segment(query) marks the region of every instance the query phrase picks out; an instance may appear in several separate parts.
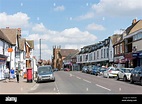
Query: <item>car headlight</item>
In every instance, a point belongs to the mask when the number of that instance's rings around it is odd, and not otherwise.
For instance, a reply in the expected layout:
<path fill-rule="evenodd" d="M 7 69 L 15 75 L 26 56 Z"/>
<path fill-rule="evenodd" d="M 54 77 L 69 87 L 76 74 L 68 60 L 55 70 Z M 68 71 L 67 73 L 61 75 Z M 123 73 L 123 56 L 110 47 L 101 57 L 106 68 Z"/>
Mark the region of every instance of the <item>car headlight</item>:
<path fill-rule="evenodd" d="M 39 79 L 43 78 L 41 77 L 43 76 L 39 76 Z"/>

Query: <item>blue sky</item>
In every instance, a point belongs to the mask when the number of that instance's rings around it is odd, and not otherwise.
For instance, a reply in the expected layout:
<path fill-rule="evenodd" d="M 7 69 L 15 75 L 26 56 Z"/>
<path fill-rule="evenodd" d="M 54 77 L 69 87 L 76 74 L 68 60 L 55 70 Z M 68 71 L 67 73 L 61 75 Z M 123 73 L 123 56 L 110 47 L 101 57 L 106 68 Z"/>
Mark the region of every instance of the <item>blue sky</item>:
<path fill-rule="evenodd" d="M 46 60 L 51 59 L 53 46 L 60 46 L 64 49 L 80 49 L 84 46 L 96 43 L 96 42 L 101 41 L 105 39 L 109 36 L 111 36 L 116 33 L 122 33 L 121 29 L 125 29 L 131 25 L 133 18 L 138 20 L 142 19 L 142 0 L 0 0 L 0 28 L 10 27 L 11 28 L 22 28 L 22 37 L 28 39 L 34 40 L 34 54 L 38 60 L 39 58 L 39 39 L 42 39 L 41 44 L 41 58 Z"/>

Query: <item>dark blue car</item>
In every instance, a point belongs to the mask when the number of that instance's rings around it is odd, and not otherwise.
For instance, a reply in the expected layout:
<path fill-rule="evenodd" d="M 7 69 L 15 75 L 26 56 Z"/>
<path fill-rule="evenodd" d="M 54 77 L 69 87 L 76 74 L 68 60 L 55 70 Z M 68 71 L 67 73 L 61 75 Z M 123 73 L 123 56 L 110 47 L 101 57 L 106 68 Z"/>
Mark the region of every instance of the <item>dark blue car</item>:
<path fill-rule="evenodd" d="M 90 74 L 98 76 L 100 72 L 100 68 L 102 67 L 97 66 L 93 66 L 91 71 Z"/>

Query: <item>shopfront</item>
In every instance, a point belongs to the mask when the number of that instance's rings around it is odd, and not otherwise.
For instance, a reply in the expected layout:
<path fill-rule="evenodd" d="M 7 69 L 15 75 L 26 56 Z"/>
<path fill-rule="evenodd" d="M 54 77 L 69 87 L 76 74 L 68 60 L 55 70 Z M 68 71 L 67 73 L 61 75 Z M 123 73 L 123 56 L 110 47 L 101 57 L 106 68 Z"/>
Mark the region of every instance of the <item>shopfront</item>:
<path fill-rule="evenodd" d="M 0 54 L 0 80 L 4 79 L 4 72 L 3 74 L 5 67 L 6 69 L 6 64 L 7 56 L 3 55 Z"/>

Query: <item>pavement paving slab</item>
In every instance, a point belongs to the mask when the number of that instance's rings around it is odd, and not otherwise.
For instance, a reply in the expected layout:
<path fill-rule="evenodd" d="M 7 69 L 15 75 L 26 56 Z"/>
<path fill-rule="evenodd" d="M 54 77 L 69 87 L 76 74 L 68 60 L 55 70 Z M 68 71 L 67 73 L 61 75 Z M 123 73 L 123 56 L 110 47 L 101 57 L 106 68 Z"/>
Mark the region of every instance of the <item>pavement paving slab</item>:
<path fill-rule="evenodd" d="M 28 94 L 28 90 L 29 92 L 32 88 L 32 86 L 33 88 L 36 83 L 35 81 L 29 82 L 27 82 L 27 79 L 22 78 L 24 77 L 20 77 L 19 83 L 17 83 L 16 79 L 10 79 L 10 81 L 6 82 L 3 80 L 0 81 L 0 94 Z"/>

